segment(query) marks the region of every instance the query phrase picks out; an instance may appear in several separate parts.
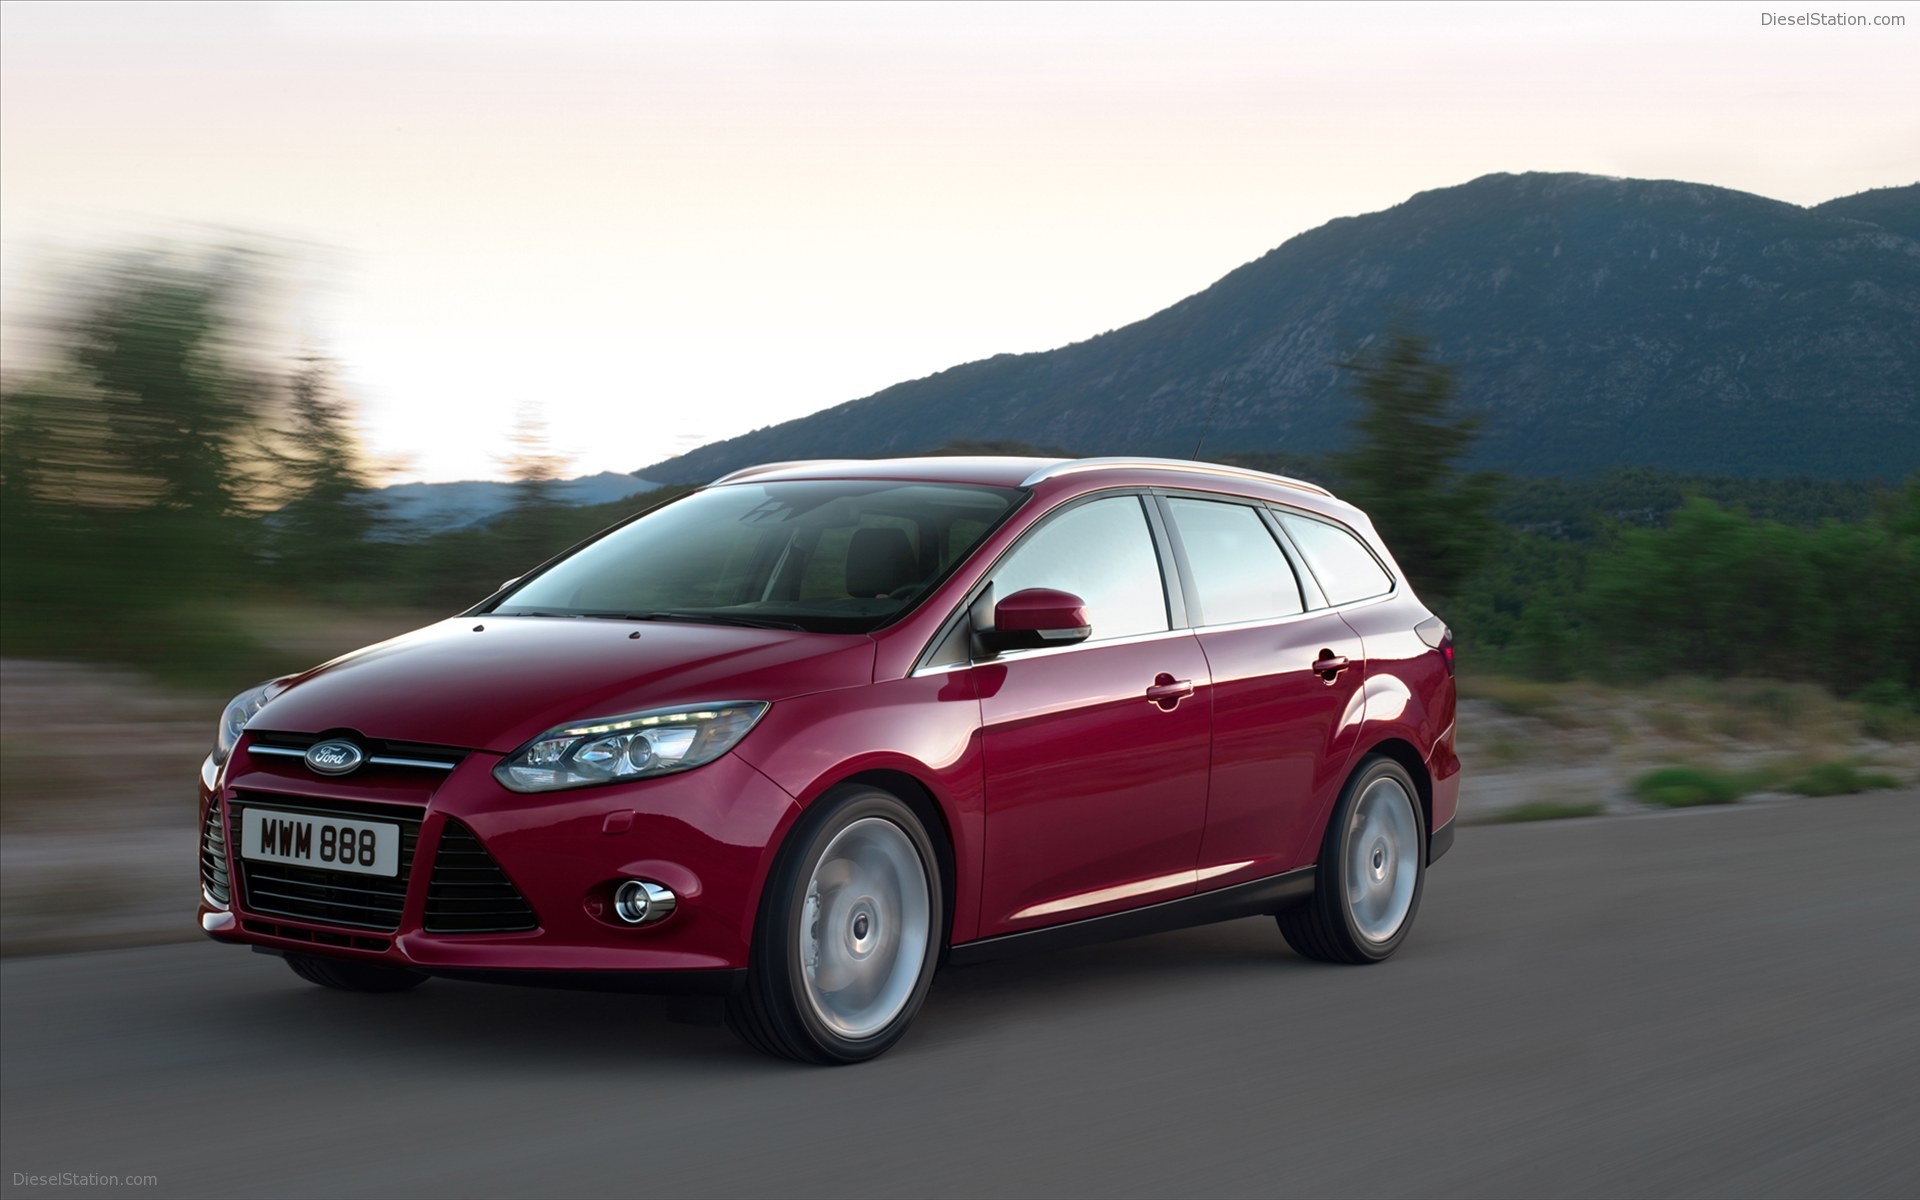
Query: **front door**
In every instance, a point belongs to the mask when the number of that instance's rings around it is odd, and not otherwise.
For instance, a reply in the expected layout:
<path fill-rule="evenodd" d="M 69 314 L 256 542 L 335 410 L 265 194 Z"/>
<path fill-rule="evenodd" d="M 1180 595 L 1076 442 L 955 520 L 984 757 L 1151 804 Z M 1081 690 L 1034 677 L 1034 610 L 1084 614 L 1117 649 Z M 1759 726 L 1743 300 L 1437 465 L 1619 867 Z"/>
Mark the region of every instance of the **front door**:
<path fill-rule="evenodd" d="M 981 702 L 985 774 L 985 856 L 980 933 L 987 936 L 1055 924 L 1192 893 L 1208 788 L 1211 689 L 1205 658 L 1191 632 L 1171 629 L 1160 561 L 1140 497 L 1126 493 L 1081 502 L 1047 518 L 1018 545 L 992 577 L 996 597 L 1032 586 L 1073 592 L 1085 601 L 1093 634 L 1077 646 L 1011 652 L 972 667 Z"/>

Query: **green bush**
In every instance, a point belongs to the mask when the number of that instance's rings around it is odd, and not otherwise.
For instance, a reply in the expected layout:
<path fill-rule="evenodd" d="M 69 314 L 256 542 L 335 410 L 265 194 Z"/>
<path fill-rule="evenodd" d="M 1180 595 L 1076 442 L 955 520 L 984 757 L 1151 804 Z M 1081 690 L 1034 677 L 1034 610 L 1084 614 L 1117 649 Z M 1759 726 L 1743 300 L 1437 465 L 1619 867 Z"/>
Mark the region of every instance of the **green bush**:
<path fill-rule="evenodd" d="M 1814 766 L 1787 785 L 1787 790 L 1806 796 L 1829 796 L 1856 793 L 1869 790 L 1889 789 L 1899 786 L 1898 781 L 1889 775 L 1863 771 L 1854 764 L 1845 762 L 1831 762 Z"/>
<path fill-rule="evenodd" d="M 1909 709 L 1869 704 L 1863 708 L 1861 719 L 1861 730 L 1866 736 L 1889 742 L 1913 741 L 1920 738 L 1920 715 Z"/>
<path fill-rule="evenodd" d="M 1812 529 L 1753 519 L 1702 500 L 1689 501 L 1664 529 L 1624 529 L 1613 546 L 1593 557 L 1581 606 L 1615 673 L 1625 677 L 1690 672 L 1711 676 L 1750 675 L 1828 683 L 1833 663 L 1844 662 L 1871 646 L 1886 685 L 1875 694 L 1897 696 L 1920 683 L 1920 624 L 1910 619 L 1911 597 L 1920 593 L 1920 540 L 1909 527 L 1920 508 L 1920 484 L 1886 503 L 1887 514 L 1862 523 L 1829 522 Z"/>
<path fill-rule="evenodd" d="M 1866 736 L 1888 741 L 1909 741 L 1920 737 L 1920 694 L 1896 681 L 1883 679 L 1867 685 L 1858 692 L 1857 698 L 1862 704 L 1860 727 Z"/>
<path fill-rule="evenodd" d="M 1910 690 L 1896 680 L 1882 679 L 1869 684 L 1857 692 L 1857 699 L 1867 705 L 1920 711 L 1920 694 Z"/>
<path fill-rule="evenodd" d="M 1685 767 L 1658 769 L 1642 776 L 1633 783 L 1633 793 L 1642 802 L 1662 807 L 1675 808 L 1730 804 L 1739 800 L 1744 790 L 1740 781 L 1723 773 L 1708 769 Z"/>

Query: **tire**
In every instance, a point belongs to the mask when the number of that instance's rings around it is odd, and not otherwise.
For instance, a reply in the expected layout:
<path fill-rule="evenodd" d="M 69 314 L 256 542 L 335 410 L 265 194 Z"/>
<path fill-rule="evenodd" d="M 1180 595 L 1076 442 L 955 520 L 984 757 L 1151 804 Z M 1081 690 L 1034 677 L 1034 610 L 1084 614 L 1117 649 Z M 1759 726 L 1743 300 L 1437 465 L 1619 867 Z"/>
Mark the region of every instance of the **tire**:
<path fill-rule="evenodd" d="M 1413 924 L 1424 887 L 1426 843 L 1423 817 L 1414 781 L 1400 764 L 1383 756 L 1365 759 L 1348 781 L 1328 823 L 1318 861 L 1316 889 L 1311 899 L 1275 917 L 1288 944 L 1303 957 L 1332 963 L 1367 964 L 1385 960 L 1404 942 Z"/>
<path fill-rule="evenodd" d="M 288 967 L 302 979 L 320 986 L 343 991 L 365 993 L 391 993 L 409 990 L 425 982 L 429 976 L 421 972 L 360 961 L 324 958 L 289 952 L 284 955 Z"/>
<path fill-rule="evenodd" d="M 918 816 L 896 796 L 869 786 L 833 790 L 816 802 L 792 832 L 769 879 L 756 922 L 746 986 L 727 1005 L 727 1023 L 746 1043 L 772 1056 L 834 1066 L 870 1060 L 887 1050 L 904 1035 L 928 993 L 940 953 L 944 908 L 936 851 Z"/>

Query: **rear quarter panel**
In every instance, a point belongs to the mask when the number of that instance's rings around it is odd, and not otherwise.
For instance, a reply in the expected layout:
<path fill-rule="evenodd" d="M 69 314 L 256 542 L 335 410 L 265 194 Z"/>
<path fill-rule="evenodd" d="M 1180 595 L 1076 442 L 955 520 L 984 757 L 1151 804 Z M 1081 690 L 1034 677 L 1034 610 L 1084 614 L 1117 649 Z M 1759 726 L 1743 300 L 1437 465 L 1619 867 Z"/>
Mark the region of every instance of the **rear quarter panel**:
<path fill-rule="evenodd" d="M 1413 628 L 1431 613 L 1406 589 L 1382 601 L 1345 610 L 1341 615 L 1364 642 L 1368 671 L 1364 686 L 1365 710 L 1358 751 L 1362 756 L 1395 739 L 1409 744 L 1427 769 L 1428 781 L 1429 832 L 1453 821 L 1457 808 L 1460 764 L 1452 751 L 1456 706 L 1456 685 L 1441 655 L 1422 641 Z"/>

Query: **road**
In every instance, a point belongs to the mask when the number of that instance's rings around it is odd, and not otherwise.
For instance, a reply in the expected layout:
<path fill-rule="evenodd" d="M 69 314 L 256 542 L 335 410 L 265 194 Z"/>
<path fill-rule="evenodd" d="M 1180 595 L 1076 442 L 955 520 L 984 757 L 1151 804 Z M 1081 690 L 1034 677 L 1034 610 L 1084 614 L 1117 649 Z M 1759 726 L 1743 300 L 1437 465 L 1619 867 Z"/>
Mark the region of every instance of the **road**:
<path fill-rule="evenodd" d="M 307 987 L 275 960 L 208 943 L 8 961 L 0 969 L 0 1192 L 89 1194 L 17 1181 L 57 1173 L 158 1177 L 156 1185 L 100 1193 L 155 1196 L 926 1195 L 1916 1196 L 1920 1181 L 1920 793 L 1905 792 L 1662 815 L 1467 829 L 1433 874 L 1412 942 L 1384 967 L 1334 969 L 1293 958 L 1268 919 L 944 972 L 913 1033 L 881 1061 L 832 1071 L 760 1060 L 720 1029 L 669 1023 L 658 1000 L 434 982 L 405 996 L 357 997 Z"/>

